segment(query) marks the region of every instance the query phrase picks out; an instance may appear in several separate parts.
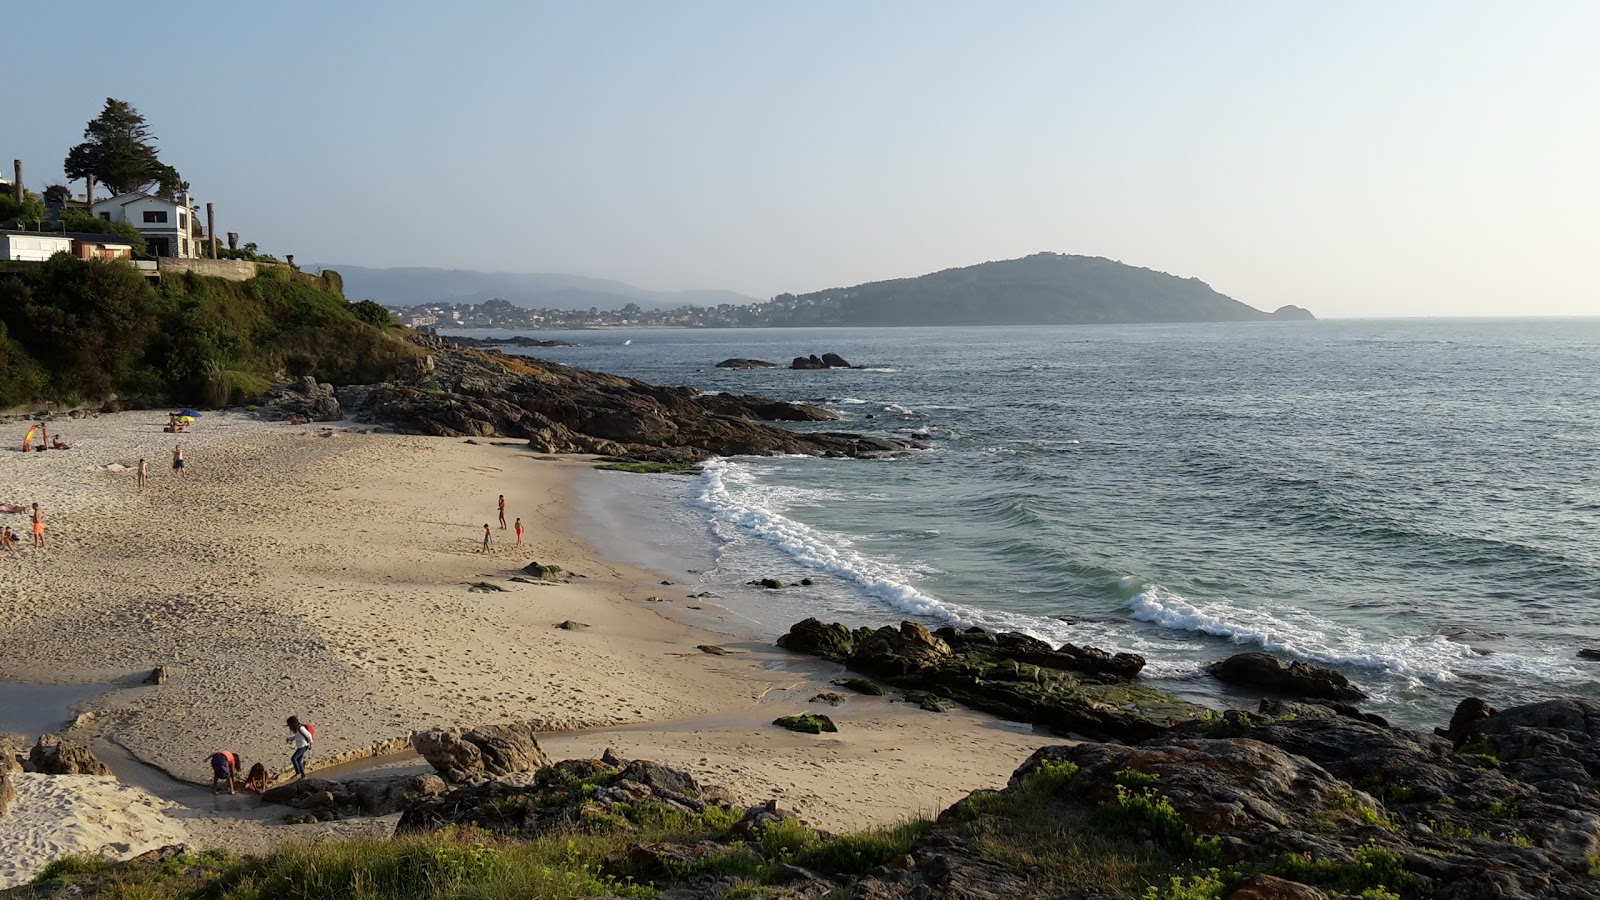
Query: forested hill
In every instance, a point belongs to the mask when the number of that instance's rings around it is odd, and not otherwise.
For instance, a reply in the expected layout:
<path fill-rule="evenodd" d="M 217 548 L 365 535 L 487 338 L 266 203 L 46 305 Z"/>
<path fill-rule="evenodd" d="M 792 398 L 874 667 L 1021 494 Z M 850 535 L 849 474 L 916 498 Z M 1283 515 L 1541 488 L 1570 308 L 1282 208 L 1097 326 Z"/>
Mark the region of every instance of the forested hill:
<path fill-rule="evenodd" d="M 1312 314 L 1297 307 L 1282 307 L 1275 314 L 1262 311 L 1217 292 L 1203 282 L 1095 257 L 1042 253 L 1019 259 L 991 262 L 919 276 L 774 298 L 771 324 L 863 326 L 1085 324 L 1245 321 L 1273 319 L 1310 319 Z"/>

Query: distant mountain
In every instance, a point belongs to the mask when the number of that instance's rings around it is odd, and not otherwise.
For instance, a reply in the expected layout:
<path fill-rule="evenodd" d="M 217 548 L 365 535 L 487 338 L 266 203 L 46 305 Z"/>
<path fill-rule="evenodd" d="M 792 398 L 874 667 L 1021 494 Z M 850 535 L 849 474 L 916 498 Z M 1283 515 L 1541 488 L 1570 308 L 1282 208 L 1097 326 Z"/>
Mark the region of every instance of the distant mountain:
<path fill-rule="evenodd" d="M 1041 253 L 1019 259 L 990 262 L 909 278 L 876 282 L 797 295 L 783 294 L 772 300 L 773 325 L 899 326 L 904 325 L 1017 325 L 1208 322 L 1314 318 L 1308 311 L 1290 305 L 1268 314 L 1218 292 L 1197 278 L 1183 278 L 1098 257 Z"/>
<path fill-rule="evenodd" d="M 672 308 L 686 305 L 713 306 L 725 303 L 746 304 L 758 302 L 757 298 L 720 290 L 696 290 L 673 292 L 649 291 L 622 282 L 556 273 L 488 273 L 469 270 L 429 268 L 373 268 L 329 263 L 319 267 L 337 270 L 343 277 L 346 296 L 355 299 L 371 299 L 387 306 L 410 306 L 432 303 L 476 304 L 499 298 L 525 308 L 616 310 L 633 303 L 645 308 Z"/>

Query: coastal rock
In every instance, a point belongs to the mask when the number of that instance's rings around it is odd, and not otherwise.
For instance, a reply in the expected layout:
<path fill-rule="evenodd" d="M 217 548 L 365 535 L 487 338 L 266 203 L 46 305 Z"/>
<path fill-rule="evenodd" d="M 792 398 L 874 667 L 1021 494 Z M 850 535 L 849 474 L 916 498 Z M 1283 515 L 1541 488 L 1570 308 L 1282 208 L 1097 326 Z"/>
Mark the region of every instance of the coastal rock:
<path fill-rule="evenodd" d="M 768 368 L 777 367 L 776 363 L 758 359 L 748 358 L 729 358 L 714 364 L 718 368 L 746 369 L 751 368 Z"/>
<path fill-rule="evenodd" d="M 269 789 L 262 794 L 262 801 L 313 812 L 320 820 L 340 819 L 361 816 L 380 816 L 398 812 L 407 805 L 443 793 L 448 787 L 438 775 L 424 774 L 366 778 L 342 782 L 313 778 L 292 781 Z"/>
<path fill-rule="evenodd" d="M 564 572 L 560 566 L 531 562 L 522 568 L 522 572 L 543 580 L 558 580 Z"/>
<path fill-rule="evenodd" d="M 842 357 L 836 353 L 828 352 L 822 355 L 821 359 L 824 364 L 831 368 L 850 368 L 851 364 Z"/>
<path fill-rule="evenodd" d="M 261 413 L 271 419 L 288 419 L 296 416 L 308 421 L 336 421 L 343 418 L 341 406 L 332 384 L 320 383 L 310 376 L 303 376 L 295 383 L 278 387 L 269 393 L 260 407 Z"/>
<path fill-rule="evenodd" d="M 791 731 L 813 734 L 830 733 L 839 731 L 834 722 L 827 715 L 813 714 L 784 716 L 774 720 L 773 724 Z"/>
<path fill-rule="evenodd" d="M 16 799 L 16 791 L 11 779 L 11 773 L 8 769 L 0 768 L 0 816 L 4 816 L 14 803 Z"/>
<path fill-rule="evenodd" d="M 42 735 L 29 753 L 29 762 L 33 771 L 49 775 L 85 775 L 108 776 L 112 774 L 109 768 L 96 758 L 88 748 L 71 740 L 54 735 Z"/>
<path fill-rule="evenodd" d="M 692 817 L 713 806 L 731 809 L 723 791 L 699 784 L 689 773 L 653 762 L 616 760 L 617 766 L 600 760 L 563 760 L 519 779 L 481 780 L 407 803 L 396 828 L 398 834 L 433 831 L 455 825 L 467 825 L 502 834 L 532 837 L 558 829 L 571 828 L 575 822 L 606 816 L 621 822 L 627 811 L 651 806 Z"/>
<path fill-rule="evenodd" d="M 1368 695 L 1351 684 L 1343 674 L 1321 665 L 1296 661 L 1286 665 L 1277 658 L 1263 652 L 1248 652 L 1235 655 L 1207 667 L 1207 671 L 1220 680 L 1230 684 L 1291 696 L 1318 698 L 1346 702 L 1365 700 Z"/>
<path fill-rule="evenodd" d="M 478 777 L 499 777 L 535 771 L 550 762 L 535 739 L 536 728 L 530 723 L 512 723 L 501 725 L 481 726 L 459 734 L 447 730 L 437 729 L 419 732 L 413 736 L 413 746 L 444 779 L 451 782 L 458 782 Z"/>
<path fill-rule="evenodd" d="M 459 347 L 421 336 L 413 338 L 435 360 L 432 371 L 416 365 L 404 366 L 384 383 L 340 388 L 336 395 L 342 410 L 362 421 L 383 422 L 398 432 L 476 438 L 501 436 L 527 440 L 529 448 L 548 453 L 584 453 L 649 462 L 699 463 L 713 456 L 794 454 L 856 457 L 898 452 L 916 447 L 908 442 L 831 432 L 792 432 L 764 424 L 769 421 L 824 421 L 835 416 L 822 408 L 736 395 L 704 394 L 690 387 L 667 387 L 565 366 L 529 357 Z"/>
<path fill-rule="evenodd" d="M 821 358 L 813 354 L 807 357 L 801 356 L 795 357 L 791 363 L 790 368 L 794 370 L 817 370 L 829 368 Z"/>
<path fill-rule="evenodd" d="M 1293 305 L 1285 305 L 1278 308 L 1271 314 L 1272 318 L 1277 319 L 1310 321 L 1316 318 L 1309 310 Z"/>
<path fill-rule="evenodd" d="M 1248 877 L 1227 896 L 1226 900 L 1328 900 L 1328 894 L 1321 890 L 1298 882 L 1258 873 Z"/>
<path fill-rule="evenodd" d="M 1496 711 L 1480 698 L 1466 698 L 1457 705 L 1447 728 L 1435 730 L 1438 735 L 1451 738 L 1457 749 L 1471 737 L 1481 723 L 1495 715 Z"/>
<path fill-rule="evenodd" d="M 1580 658 L 1594 660 L 1600 660 L 1600 648 L 1583 648 L 1578 651 L 1577 656 Z"/>
<path fill-rule="evenodd" d="M 143 683 L 149 685 L 164 685 L 170 676 L 166 666 L 156 666 L 144 680 Z"/>
<path fill-rule="evenodd" d="M 931 696 L 1065 734 L 1138 741 L 1154 737 L 1172 725 L 1199 716 L 1200 708 L 1157 691 L 1121 684 L 1144 664 L 1139 657 L 1123 658 L 1088 647 L 1056 652 L 1043 642 L 1020 635 L 1001 636 L 975 629 L 962 632 L 942 628 L 937 635 L 918 623 L 905 622 L 898 628 L 856 629 L 811 619 L 797 623 L 778 642 L 780 647 L 847 665 L 851 669 L 907 691 L 922 691 Z M 1053 667 L 1083 664 L 1089 671 Z"/>

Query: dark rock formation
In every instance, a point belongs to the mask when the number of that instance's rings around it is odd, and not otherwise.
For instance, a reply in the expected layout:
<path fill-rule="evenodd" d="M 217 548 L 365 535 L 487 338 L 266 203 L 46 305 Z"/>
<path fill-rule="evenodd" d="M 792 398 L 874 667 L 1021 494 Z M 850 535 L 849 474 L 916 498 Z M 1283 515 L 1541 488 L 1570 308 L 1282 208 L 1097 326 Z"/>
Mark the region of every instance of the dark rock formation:
<path fill-rule="evenodd" d="M 1592 648 L 1584 648 L 1579 650 L 1577 654 L 1579 658 L 1594 660 L 1600 660 L 1600 649 Z"/>
<path fill-rule="evenodd" d="M 1271 719 L 1251 717 L 1197 724 L 1134 747 L 1089 744 L 1041 749 L 1016 772 L 1011 790 L 1022 788 L 1032 774 L 1069 761 L 1076 769 L 1057 794 L 1086 810 L 1130 809 L 1129 796 L 1169 805 L 1177 822 L 1152 836 L 1182 852 L 1214 854 L 1215 861 L 1349 895 L 1383 886 L 1403 897 L 1579 898 L 1596 896 L 1595 855 L 1600 848 L 1600 746 L 1600 703 L 1562 699 L 1518 707 L 1477 720 L 1478 737 L 1457 752 L 1437 737 L 1381 727 L 1337 714 Z"/>
<path fill-rule="evenodd" d="M 621 810 L 647 804 L 693 816 L 712 806 L 730 808 L 725 794 L 721 790 L 700 785 L 690 774 L 648 761 L 623 762 L 620 767 L 597 760 L 568 760 L 556 763 L 539 776 L 521 780 L 503 779 L 482 781 L 412 802 L 401 814 L 396 833 L 432 831 L 454 825 L 468 825 L 498 833 L 530 837 L 602 816 L 621 818 Z"/>
<path fill-rule="evenodd" d="M 746 358 L 729 358 L 714 364 L 718 368 L 732 368 L 736 369 L 757 368 L 768 368 L 777 367 L 776 363 L 758 359 Z"/>
<path fill-rule="evenodd" d="M 509 437 L 526 440 L 531 448 L 543 452 L 576 452 L 628 458 L 634 461 L 694 463 L 716 455 L 807 454 L 811 455 L 866 456 L 902 451 L 916 445 L 900 441 L 829 432 L 796 433 L 767 425 L 762 421 L 819 421 L 835 418 L 825 410 L 753 397 L 701 393 L 690 387 L 661 387 L 640 381 L 573 368 L 533 358 L 448 346 L 435 339 L 417 338 L 431 354 L 397 371 L 387 383 L 340 388 L 338 399 L 344 411 L 363 421 L 382 422 L 401 432 L 458 437 Z"/>
<path fill-rule="evenodd" d="M 537 743 L 535 727 L 529 723 L 480 726 L 460 734 L 440 729 L 419 732 L 413 736 L 413 746 L 446 781 L 459 782 L 476 778 L 505 776 L 531 772 L 549 764 L 549 760 Z"/>
<path fill-rule="evenodd" d="M 1451 739 L 1457 749 L 1473 736 L 1481 723 L 1495 715 L 1496 711 L 1480 698 L 1466 698 L 1457 705 L 1447 729 L 1436 729 L 1436 734 Z"/>
<path fill-rule="evenodd" d="M 843 687 L 864 695 L 875 696 L 881 696 L 885 693 L 882 687 L 867 679 L 857 678 L 835 679 L 832 684 Z"/>
<path fill-rule="evenodd" d="M 332 384 L 320 383 L 310 376 L 304 376 L 297 382 L 274 389 L 261 405 L 260 412 L 268 418 L 284 420 L 297 416 L 308 421 L 336 421 L 343 418 L 341 407 Z"/>
<path fill-rule="evenodd" d="M 143 683 L 149 685 L 162 685 L 166 683 L 169 677 L 168 669 L 164 666 L 156 666 L 144 680 Z"/>
<path fill-rule="evenodd" d="M 96 758 L 88 747 L 55 735 L 43 735 L 29 753 L 29 762 L 33 771 L 50 775 L 88 775 L 107 776 L 112 774 L 109 768 Z"/>
<path fill-rule="evenodd" d="M 838 728 L 828 716 L 817 714 L 796 715 L 786 716 L 774 720 L 773 724 L 791 731 L 813 734 L 830 733 L 838 732 Z"/>
<path fill-rule="evenodd" d="M 437 775 L 375 777 L 343 782 L 312 778 L 293 781 L 271 788 L 262 794 L 262 800 L 310 812 L 317 820 L 324 821 L 361 816 L 382 816 L 399 811 L 406 806 L 443 793 L 447 788 L 446 782 Z"/>
<path fill-rule="evenodd" d="M 482 338 L 456 335 L 445 338 L 453 345 L 469 348 L 493 348 L 509 346 L 524 348 L 570 347 L 579 346 L 569 341 L 556 339 L 550 340 L 535 339 L 520 335 L 502 338 Z"/>
<path fill-rule="evenodd" d="M 1027 722 L 1061 733 L 1137 741 L 1158 735 L 1168 726 L 1197 716 L 1201 709 L 1164 693 L 1126 683 L 1144 666 L 1143 658 L 1068 645 L 1058 650 L 1025 635 L 1011 633 L 999 635 L 976 629 L 960 632 L 946 628 L 934 634 L 918 623 L 905 622 L 898 628 L 852 629 L 809 619 L 795 625 L 777 643 L 783 648 L 843 664 L 904 690 L 919 691 L 1012 720 Z"/>
<path fill-rule="evenodd" d="M 1348 702 L 1366 699 L 1367 695 L 1351 684 L 1343 674 L 1324 666 L 1297 661 L 1286 664 L 1269 654 L 1258 652 L 1240 653 L 1211 665 L 1207 670 L 1218 679 L 1230 684 L 1293 697 L 1306 697 Z"/>
<path fill-rule="evenodd" d="M 523 567 L 522 571 L 539 579 L 552 581 L 560 579 L 564 573 L 560 566 L 538 563 L 534 561 Z"/>
<path fill-rule="evenodd" d="M 814 354 L 794 358 L 790 366 L 791 369 L 802 370 L 819 370 L 833 368 L 851 368 L 850 364 L 842 357 L 835 353 L 830 352 L 824 354 L 820 357 Z"/>

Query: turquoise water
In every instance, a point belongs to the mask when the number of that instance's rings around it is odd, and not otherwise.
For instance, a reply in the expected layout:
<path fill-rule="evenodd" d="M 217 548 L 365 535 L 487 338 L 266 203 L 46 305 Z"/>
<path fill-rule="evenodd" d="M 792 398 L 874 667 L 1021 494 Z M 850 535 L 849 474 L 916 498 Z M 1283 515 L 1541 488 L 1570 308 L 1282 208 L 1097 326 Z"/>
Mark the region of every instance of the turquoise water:
<path fill-rule="evenodd" d="M 717 461 L 698 479 L 639 478 L 600 502 L 610 529 L 645 528 L 647 506 L 673 523 L 652 533 L 654 563 L 679 553 L 730 606 L 772 632 L 807 614 L 875 625 L 909 616 L 932 622 L 1014 628 L 1045 638 L 1136 651 L 1150 659 L 1147 674 L 1186 694 L 1215 692 L 1201 665 L 1251 647 L 1334 665 L 1375 695 L 1370 707 L 1405 721 L 1439 721 L 1462 695 L 1508 704 L 1558 693 L 1600 697 L 1600 664 L 1576 659 L 1577 648 L 1600 645 L 1600 319 L 1567 320 L 1435 320 L 973 329 L 851 329 L 583 332 L 562 335 L 584 346 L 534 351 L 545 358 L 659 382 L 817 402 L 841 414 L 843 429 L 922 438 L 932 449 L 895 460 L 741 459 Z M 844 371 L 716 370 L 711 364 L 730 355 L 774 359 L 835 351 L 864 368 Z M 818 580 L 817 586 L 772 595 L 738 590 L 749 578 Z"/>

